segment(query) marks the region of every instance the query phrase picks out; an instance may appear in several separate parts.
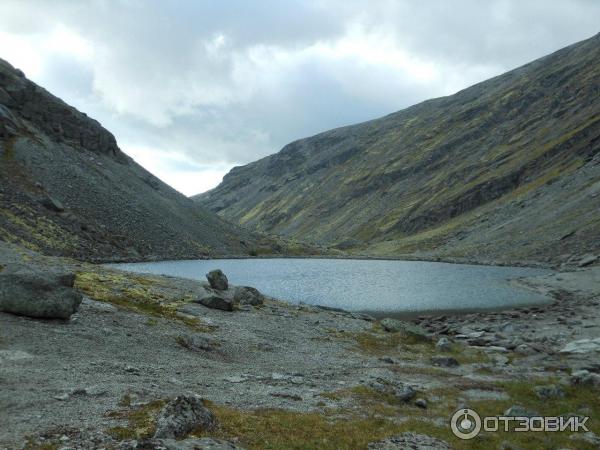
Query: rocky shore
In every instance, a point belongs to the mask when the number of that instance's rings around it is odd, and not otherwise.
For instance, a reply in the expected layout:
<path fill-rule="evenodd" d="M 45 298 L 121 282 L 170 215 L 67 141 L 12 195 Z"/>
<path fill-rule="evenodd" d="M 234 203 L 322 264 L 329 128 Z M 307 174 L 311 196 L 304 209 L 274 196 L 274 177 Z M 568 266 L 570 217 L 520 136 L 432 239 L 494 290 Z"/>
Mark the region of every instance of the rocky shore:
<path fill-rule="evenodd" d="M 75 274 L 71 287 L 61 284 L 82 301 L 70 319 L 49 319 L 0 311 L 0 449 L 199 449 L 266 448 L 483 449 L 554 448 L 589 449 L 600 447 L 600 357 L 600 268 L 596 266 L 513 282 L 549 295 L 553 302 L 540 307 L 472 314 L 418 317 L 409 322 L 392 319 L 376 320 L 367 315 L 306 305 L 295 305 L 267 297 L 252 288 L 230 286 L 223 273 L 211 274 L 205 283 L 178 278 L 133 274 L 61 258 L 49 258 L 15 246 L 0 244 L 0 275 L 9 277 L 16 265 L 25 265 L 32 271 Z M 483 415 L 528 414 L 589 416 L 588 433 L 482 433 L 472 441 L 460 441 L 450 431 L 449 419 L 456 410 L 468 406 Z"/>

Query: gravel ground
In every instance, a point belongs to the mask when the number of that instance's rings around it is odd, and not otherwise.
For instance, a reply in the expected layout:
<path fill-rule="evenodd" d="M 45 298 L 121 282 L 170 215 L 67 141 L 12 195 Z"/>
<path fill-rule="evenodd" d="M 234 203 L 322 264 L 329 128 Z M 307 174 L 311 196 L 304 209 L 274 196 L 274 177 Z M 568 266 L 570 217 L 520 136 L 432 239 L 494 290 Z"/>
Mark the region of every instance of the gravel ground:
<path fill-rule="evenodd" d="M 242 306 L 234 312 L 217 311 L 191 302 L 179 303 L 177 317 L 154 317 L 86 297 L 79 310 L 69 321 L 46 321 L 0 313 L 0 448 L 19 448 L 44 436 L 47 442 L 70 442 L 65 448 L 110 448 L 108 430 L 124 422 L 114 411 L 180 395 L 197 395 L 223 406 L 243 410 L 274 408 L 298 412 L 335 410 L 340 417 L 352 415 L 364 406 L 355 397 L 337 394 L 362 386 L 372 387 L 381 382 L 411 387 L 432 404 L 452 409 L 472 401 L 509 399 L 509 394 L 490 384 L 536 377 L 558 377 L 566 383 L 575 370 L 600 371 L 598 353 L 565 354 L 559 351 L 572 341 L 600 336 L 600 268 L 595 268 L 518 281 L 523 286 L 553 295 L 554 303 L 541 307 L 441 317 L 428 316 L 414 319 L 436 340 L 446 336 L 459 350 L 451 355 L 461 361 L 458 366 L 441 367 L 431 359 L 440 353 L 433 347 L 389 344 L 390 335 L 368 316 L 270 300 L 261 307 Z M 4 251 L 2 264 L 26 257 L 33 264 L 61 264 L 105 274 L 106 268 L 72 262 Z M 191 292 L 202 284 L 189 280 L 155 276 L 171 291 Z M 447 422 L 448 416 L 430 406 L 428 416 L 423 419 L 440 428 Z M 399 422 L 420 414 L 420 409 L 412 406 L 395 412 L 392 420 Z M 192 327 L 177 318 L 199 318 L 202 327 Z M 459 392 L 443 398 L 439 391 L 453 387 Z M 200 349 L 181 342 L 201 342 Z"/>

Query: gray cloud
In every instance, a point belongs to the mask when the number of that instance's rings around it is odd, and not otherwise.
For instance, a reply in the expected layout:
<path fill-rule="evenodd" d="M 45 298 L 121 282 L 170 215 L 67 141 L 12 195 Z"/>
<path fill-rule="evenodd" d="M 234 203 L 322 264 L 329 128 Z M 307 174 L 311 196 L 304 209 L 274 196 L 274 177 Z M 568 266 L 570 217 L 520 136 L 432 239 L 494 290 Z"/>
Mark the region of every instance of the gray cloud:
<path fill-rule="evenodd" d="M 445 95 L 597 33 L 600 3 L 593 0 L 549 1 L 494 0 L 487 2 L 475 0 L 421 2 L 397 0 L 367 2 L 355 0 L 307 1 L 163 1 L 48 1 L 4 0 L 0 5 L 0 56 L 23 68 L 30 77 L 70 103 L 98 119 L 115 134 L 124 150 L 188 195 L 209 188 L 230 166 L 246 163 L 278 150 L 285 143 L 323 130 L 380 116 L 434 96 Z"/>

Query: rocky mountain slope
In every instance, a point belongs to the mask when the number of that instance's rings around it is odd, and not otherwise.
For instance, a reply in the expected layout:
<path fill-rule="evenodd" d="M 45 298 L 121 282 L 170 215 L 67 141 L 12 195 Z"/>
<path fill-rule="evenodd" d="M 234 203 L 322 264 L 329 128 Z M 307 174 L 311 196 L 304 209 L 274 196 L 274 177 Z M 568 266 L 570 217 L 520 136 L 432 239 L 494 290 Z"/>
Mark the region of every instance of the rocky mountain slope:
<path fill-rule="evenodd" d="M 24 77 L 23 73 L 0 59 L 0 240 L 18 243 L 50 254 L 66 255 L 84 259 L 132 259 L 197 257 L 206 255 L 247 254 L 257 247 L 271 248 L 273 241 L 245 231 L 222 220 L 168 186 L 142 168 L 120 150 L 113 135 L 94 120 L 66 104 Z"/>
<path fill-rule="evenodd" d="M 290 143 L 276 154 L 231 171 L 217 188 L 194 199 L 226 219 L 252 229 L 329 244 L 358 253 L 374 255 L 410 255 L 500 262 L 529 261 L 574 261 L 597 246 L 600 235 L 600 34 L 531 63 L 447 97 L 430 100 L 376 120 L 336 129 Z"/>

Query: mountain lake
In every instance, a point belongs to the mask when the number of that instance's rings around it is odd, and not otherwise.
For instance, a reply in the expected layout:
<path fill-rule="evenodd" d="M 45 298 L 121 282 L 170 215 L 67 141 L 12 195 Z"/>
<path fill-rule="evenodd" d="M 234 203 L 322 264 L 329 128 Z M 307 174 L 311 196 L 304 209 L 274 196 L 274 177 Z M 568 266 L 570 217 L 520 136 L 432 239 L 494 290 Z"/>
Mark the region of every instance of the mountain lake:
<path fill-rule="evenodd" d="M 420 312 L 450 312 L 501 309 L 526 305 L 538 305 L 548 302 L 550 298 L 513 285 L 509 280 L 524 277 L 548 274 L 549 270 L 533 268 L 489 266 L 414 261 L 344 259 L 275 258 L 271 259 L 221 259 L 112 264 L 111 267 L 134 272 L 166 275 L 206 281 L 205 274 L 214 269 L 222 269 L 231 284 L 253 286 L 267 295 L 294 303 L 303 303 L 375 314 L 387 313 L 408 314 Z"/>

